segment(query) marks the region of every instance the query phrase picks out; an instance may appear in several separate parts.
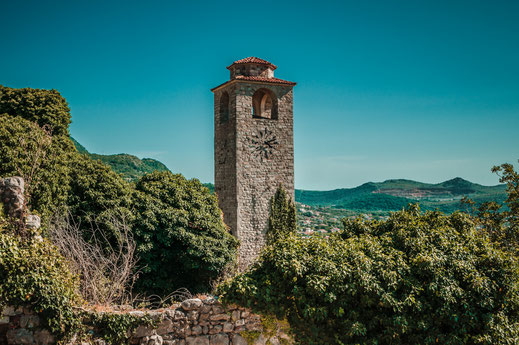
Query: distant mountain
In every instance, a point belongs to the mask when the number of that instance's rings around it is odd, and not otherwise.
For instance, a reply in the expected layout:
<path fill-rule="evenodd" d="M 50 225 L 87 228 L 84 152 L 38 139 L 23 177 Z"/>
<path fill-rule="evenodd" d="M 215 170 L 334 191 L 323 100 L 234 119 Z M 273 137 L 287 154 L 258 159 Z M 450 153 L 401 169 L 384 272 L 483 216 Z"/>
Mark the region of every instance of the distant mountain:
<path fill-rule="evenodd" d="M 391 211 L 398 210 L 410 203 L 420 202 L 422 209 L 438 210 L 449 213 L 460 209 L 460 200 L 466 196 L 478 203 L 489 201 L 503 202 L 506 197 L 506 185 L 482 186 L 458 177 L 438 184 L 430 184 L 401 179 L 389 180 L 379 183 L 370 182 L 354 188 L 346 189 L 339 189 L 328 191 L 318 191 L 296 190 L 295 198 L 298 203 L 314 206 L 329 206 L 337 208 L 362 212 L 379 211 Z"/>
<path fill-rule="evenodd" d="M 89 153 L 88 150 L 73 138 L 71 138 L 78 152 L 87 155 L 92 159 L 101 161 L 111 167 L 116 172 L 121 174 L 126 179 L 132 181 L 137 179 L 147 173 L 150 173 L 154 171 L 168 171 L 169 169 L 162 163 L 156 160 L 149 158 L 140 159 L 134 155 L 124 154 L 105 155 Z"/>

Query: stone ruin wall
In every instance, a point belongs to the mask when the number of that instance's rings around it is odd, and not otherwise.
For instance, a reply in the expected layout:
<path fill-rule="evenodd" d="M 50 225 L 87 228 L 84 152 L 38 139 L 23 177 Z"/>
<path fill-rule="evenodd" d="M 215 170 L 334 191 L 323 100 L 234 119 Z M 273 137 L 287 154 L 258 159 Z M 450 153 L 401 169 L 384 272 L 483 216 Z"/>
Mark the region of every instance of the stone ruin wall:
<path fill-rule="evenodd" d="M 285 323 L 277 321 L 272 328 L 272 322 L 243 308 L 232 306 L 226 307 L 213 298 L 202 299 L 190 299 L 166 309 L 162 309 L 155 311 L 144 311 L 138 310 L 119 312 L 126 313 L 143 318 L 143 325 L 138 326 L 131 335 L 128 344 L 138 345 L 278 345 L 293 344 Z M 42 319 L 27 308 L 19 308 L 5 307 L 0 315 L 0 345 L 19 345 L 23 344 L 42 345 L 51 345 L 56 344 L 56 339 L 50 332 L 42 327 Z M 88 341 L 73 340 L 66 345 L 86 345 L 90 344 L 107 345 L 104 340 L 96 336 L 100 330 L 90 329 L 89 332 L 94 336 Z M 154 326 L 145 326 L 144 317 L 150 317 L 154 322 Z"/>
<path fill-rule="evenodd" d="M 40 219 L 38 215 L 24 214 L 25 206 L 25 199 L 24 195 L 25 191 L 25 185 L 23 177 L 8 177 L 6 178 L 0 178 L 0 211 L 10 218 L 19 219 L 24 218 L 25 226 L 29 229 L 38 229 L 40 226 Z"/>

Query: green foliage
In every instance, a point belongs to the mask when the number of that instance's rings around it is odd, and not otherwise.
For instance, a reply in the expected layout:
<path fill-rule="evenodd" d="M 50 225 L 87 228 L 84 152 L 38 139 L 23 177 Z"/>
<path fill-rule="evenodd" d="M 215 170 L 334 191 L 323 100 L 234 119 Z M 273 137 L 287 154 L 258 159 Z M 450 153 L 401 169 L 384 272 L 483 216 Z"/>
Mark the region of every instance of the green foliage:
<path fill-rule="evenodd" d="M 79 302 L 76 292 L 77 280 L 70 272 L 66 262 L 52 245 L 46 241 L 41 242 L 36 240 L 22 241 L 18 238 L 4 232 L 0 232 L 0 308 L 7 305 L 14 306 L 28 306 L 41 316 L 46 327 L 57 335 L 62 337 L 70 334 L 82 328 L 80 319 L 73 309 L 73 305 Z"/>
<path fill-rule="evenodd" d="M 99 335 L 109 344 L 113 344 L 115 345 L 128 343 L 129 337 L 132 333 L 139 325 L 146 326 L 152 326 L 154 321 L 149 317 L 139 317 L 134 315 L 122 313 L 95 313 L 89 314 L 92 324 L 100 333 Z"/>
<path fill-rule="evenodd" d="M 187 180 L 181 175 L 168 172 L 156 172 L 144 176 L 137 182 L 134 196 L 136 221 L 134 227 L 134 231 L 142 273 L 137 283 L 140 289 L 150 293 L 167 294 L 182 286 L 193 292 L 208 291 L 210 281 L 217 278 L 228 265 L 234 263 L 237 249 L 237 241 L 228 231 L 224 225 L 216 197 L 196 179 Z"/>
<path fill-rule="evenodd" d="M 250 307 L 259 312 L 274 313 L 279 318 L 287 317 L 299 343 L 304 344 L 510 344 L 519 342 L 519 266 L 516 259 L 495 247 L 468 216 L 458 213 L 448 216 L 435 212 L 421 213 L 416 205 L 408 209 L 392 214 L 387 221 L 345 220 L 343 233 L 328 238 L 316 237 L 305 239 L 294 236 L 285 238 L 266 248 L 259 261 L 251 270 L 220 286 L 219 290 L 224 301 Z"/>
<path fill-rule="evenodd" d="M 270 201 L 270 209 L 266 236 L 267 244 L 273 243 L 274 242 L 281 237 L 287 236 L 291 234 L 295 234 L 297 229 L 296 209 L 295 204 L 284 188 L 280 186 Z"/>
<path fill-rule="evenodd" d="M 68 163 L 70 166 L 70 182 L 69 180 L 70 191 L 67 202 L 68 208 L 74 220 L 80 223 L 81 228 L 89 229 L 93 226 L 100 226 L 109 241 L 116 244 L 117 229 L 107 227 L 110 222 L 110 218 L 115 215 L 124 219 L 130 223 L 132 219 L 130 209 L 132 201 L 132 194 L 133 190 L 132 186 L 106 165 L 100 162 L 89 159 L 86 155 L 77 154 L 73 155 Z"/>
<path fill-rule="evenodd" d="M 507 163 L 492 168 L 492 171 L 500 176 L 500 182 L 506 184 L 507 197 L 503 204 L 496 202 L 484 202 L 476 208 L 476 202 L 466 198 L 464 202 L 471 205 L 475 210 L 475 218 L 481 226 L 490 236 L 491 240 L 497 243 L 503 248 L 519 254 L 519 173 L 515 171 L 513 165 Z"/>
<path fill-rule="evenodd" d="M 60 205 L 65 204 L 68 191 L 68 167 L 66 163 L 73 150 L 71 142 L 65 137 L 52 137 L 36 124 L 17 116 L 2 114 L 0 118 L 0 176 L 21 176 L 25 179 L 28 198 L 30 208 L 44 216 L 47 216 Z"/>
<path fill-rule="evenodd" d="M 57 90 L 47 90 L 27 88 L 16 89 L 7 87 L 0 85 L 0 114 L 6 113 L 12 116 L 18 116 L 35 123 L 42 127 L 49 126 L 52 135 L 64 135 L 68 136 L 68 127 L 71 121 L 70 110 L 66 101 Z"/>

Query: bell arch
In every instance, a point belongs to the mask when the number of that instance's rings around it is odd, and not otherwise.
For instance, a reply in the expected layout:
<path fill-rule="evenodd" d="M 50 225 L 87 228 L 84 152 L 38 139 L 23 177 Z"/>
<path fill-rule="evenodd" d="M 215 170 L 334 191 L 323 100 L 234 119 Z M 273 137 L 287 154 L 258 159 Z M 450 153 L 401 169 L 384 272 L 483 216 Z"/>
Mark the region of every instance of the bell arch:
<path fill-rule="evenodd" d="M 254 93 L 252 98 L 253 106 L 253 118 L 278 119 L 278 104 L 276 95 L 271 90 L 264 88 L 260 88 Z"/>

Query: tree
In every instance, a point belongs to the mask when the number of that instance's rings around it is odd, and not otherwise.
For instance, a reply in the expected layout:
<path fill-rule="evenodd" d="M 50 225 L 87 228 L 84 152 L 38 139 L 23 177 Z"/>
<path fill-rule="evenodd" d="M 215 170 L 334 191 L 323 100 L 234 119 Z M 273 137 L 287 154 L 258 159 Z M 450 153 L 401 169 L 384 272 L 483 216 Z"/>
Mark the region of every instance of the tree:
<path fill-rule="evenodd" d="M 155 172 L 144 176 L 137 183 L 134 195 L 135 215 L 134 232 L 142 273 L 136 284 L 139 289 L 148 293 L 166 295 L 181 287 L 187 288 L 194 292 L 206 292 L 210 290 L 209 284 L 230 265 L 234 264 L 237 251 L 237 240 L 230 234 L 223 221 L 216 197 L 196 179 L 186 180 L 182 175 L 169 172 Z"/>
<path fill-rule="evenodd" d="M 506 183 L 507 187 L 507 197 L 503 205 L 493 201 L 482 203 L 475 211 L 475 219 L 483 230 L 490 235 L 491 240 L 499 244 L 504 249 L 512 251 L 516 254 L 519 253 L 519 173 L 515 171 L 512 164 L 505 163 L 499 166 L 494 166 L 491 171 L 499 175 L 501 183 Z M 465 197 L 463 202 L 470 205 L 475 209 L 475 202 Z"/>
<path fill-rule="evenodd" d="M 274 242 L 279 238 L 287 236 L 291 234 L 295 234 L 297 225 L 296 212 L 295 204 L 284 188 L 280 186 L 270 201 L 270 212 L 268 222 L 268 227 L 266 237 L 268 245 Z"/>
<path fill-rule="evenodd" d="M 519 281 L 517 260 L 492 244 L 467 215 L 458 213 L 448 216 L 438 212 L 422 213 L 416 205 L 408 209 L 394 213 L 385 221 L 345 220 L 343 233 L 328 238 L 314 237 L 306 239 L 295 236 L 289 236 L 268 247 L 254 268 L 221 286 L 219 290 L 224 301 L 252 308 L 256 311 L 274 313 L 279 318 L 287 317 L 300 344 L 509 344 L 519 340 Z"/>
<path fill-rule="evenodd" d="M 67 209 L 73 220 L 77 222 L 87 235 L 94 224 L 98 225 L 106 238 L 110 243 L 106 247 L 115 247 L 119 240 L 118 228 L 111 226 L 111 220 L 113 216 L 124 218 L 128 223 L 132 225 L 133 216 L 131 212 L 133 187 L 130 183 L 126 181 L 102 162 L 95 161 L 86 156 L 75 152 L 67 162 L 70 172 L 69 186 L 70 190 L 67 200 Z"/>
<path fill-rule="evenodd" d="M 17 89 L 7 87 L 0 85 L 0 114 L 6 113 L 12 116 L 19 116 L 25 119 L 38 124 L 41 127 L 48 126 L 51 134 L 56 135 L 69 136 L 68 127 L 71 121 L 70 110 L 66 101 L 57 90 L 49 90 L 26 88 Z"/>

